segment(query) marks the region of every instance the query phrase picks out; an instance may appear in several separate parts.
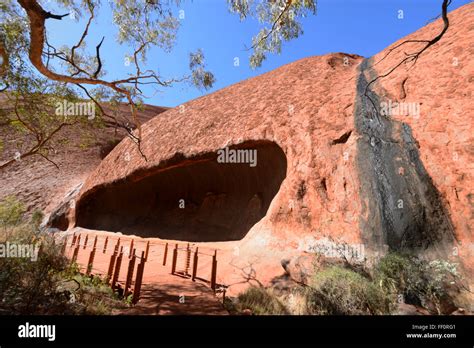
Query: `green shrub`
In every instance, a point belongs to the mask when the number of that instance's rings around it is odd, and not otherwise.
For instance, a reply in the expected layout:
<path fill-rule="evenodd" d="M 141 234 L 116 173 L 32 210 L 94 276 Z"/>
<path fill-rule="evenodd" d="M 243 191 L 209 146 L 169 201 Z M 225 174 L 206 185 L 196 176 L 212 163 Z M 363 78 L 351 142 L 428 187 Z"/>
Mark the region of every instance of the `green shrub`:
<path fill-rule="evenodd" d="M 71 286 L 71 280 L 74 281 L 77 285 L 76 289 L 73 289 L 73 301 L 75 314 L 109 314 L 113 308 L 122 307 L 131 304 L 125 299 L 122 301 L 119 297 L 101 277 L 76 273 L 64 279 L 69 279 L 69 283 Z"/>
<path fill-rule="evenodd" d="M 39 233 L 32 225 L 23 224 L 15 226 L 8 226 L 0 230 L 0 242 L 3 247 L 14 244 L 31 245 L 39 248 L 37 258 L 13 257 L 0 257 L 0 314 L 109 314 L 112 308 L 123 307 L 123 303 L 101 279 L 80 274 L 77 265 L 72 265 L 61 253 L 61 247 L 50 234 Z"/>
<path fill-rule="evenodd" d="M 285 306 L 290 314 L 295 315 L 304 315 L 309 314 L 307 303 L 308 303 L 307 299 L 309 292 L 310 294 L 311 289 L 307 287 L 297 286 L 287 290 L 285 294 L 280 297 L 281 301 L 285 304 Z"/>
<path fill-rule="evenodd" d="M 393 299 L 385 295 L 383 291 L 368 279 L 355 272 L 340 266 L 331 266 L 315 274 L 311 280 L 311 288 L 307 296 L 307 306 L 310 313 L 317 314 L 342 315 L 371 314 L 385 314 L 391 311 L 393 304 Z"/>
<path fill-rule="evenodd" d="M 20 223 L 24 213 L 25 213 L 26 209 L 23 203 L 19 201 L 16 197 L 12 196 L 7 196 L 4 200 L 0 202 L 0 225 L 5 226 L 17 225 Z"/>
<path fill-rule="evenodd" d="M 23 225 L 7 229 L 6 237 L 1 238 L 3 243 L 10 243 L 7 245 L 30 245 L 37 254 L 37 259 L 21 257 L 0 257 L 0 296 L 1 300 L 0 309 L 4 312 L 14 314 L 39 314 L 48 313 L 49 308 L 64 309 L 68 299 L 56 295 L 56 288 L 60 279 L 59 273 L 67 267 L 67 260 L 61 256 L 59 248 L 51 237 L 45 236 L 38 237 L 30 226 Z M 41 253 L 38 249 L 41 243 Z"/>
<path fill-rule="evenodd" d="M 40 210 L 35 210 L 32 215 L 31 218 L 31 223 L 35 229 L 38 229 L 44 217 L 44 215 L 42 211 Z"/>
<path fill-rule="evenodd" d="M 287 312 L 286 308 L 281 302 L 271 291 L 266 289 L 262 287 L 255 287 L 251 286 L 242 293 L 238 295 L 238 301 L 236 307 L 238 311 L 242 311 L 249 308 L 252 312 L 252 314 L 261 315 L 279 315 L 286 314 Z"/>
<path fill-rule="evenodd" d="M 400 301 L 424 307 L 434 314 L 447 314 L 456 309 L 455 305 L 457 297 L 463 288 L 462 279 L 457 270 L 457 264 L 444 260 L 423 260 L 416 257 L 394 253 L 390 253 L 385 256 L 370 270 L 351 268 L 347 266 L 333 265 L 318 268 L 310 280 L 310 286 L 304 286 L 296 285 L 283 291 L 280 289 L 277 296 L 269 289 L 253 287 L 249 288 L 238 296 L 238 302 L 227 299 L 225 304 L 227 309 L 232 313 L 237 313 L 249 308 L 255 314 L 296 314 L 339 315 L 360 315 L 369 314 L 373 315 L 390 314 L 396 310 Z"/>
<path fill-rule="evenodd" d="M 422 260 L 415 257 L 402 255 L 394 253 L 389 253 L 379 261 L 374 270 L 374 279 L 387 294 L 399 296 L 402 295 L 405 302 L 416 305 L 422 306 L 437 314 L 441 314 L 445 312 L 451 312 L 453 305 L 453 296 L 458 293 L 461 287 L 461 278 L 457 271 L 457 264 L 444 260 L 431 260 L 433 261 Z"/>

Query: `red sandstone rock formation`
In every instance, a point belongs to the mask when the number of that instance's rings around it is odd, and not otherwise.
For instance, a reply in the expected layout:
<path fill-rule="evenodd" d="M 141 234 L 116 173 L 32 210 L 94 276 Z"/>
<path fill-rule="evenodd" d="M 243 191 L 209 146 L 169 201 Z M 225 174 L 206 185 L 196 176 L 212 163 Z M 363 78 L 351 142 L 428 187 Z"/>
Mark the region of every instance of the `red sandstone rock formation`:
<path fill-rule="evenodd" d="M 64 199 L 67 193 L 72 191 L 82 183 L 118 141 L 125 136 L 125 131 L 108 126 L 101 128 L 91 125 L 80 124 L 72 127 L 65 127 L 52 142 L 52 149 L 48 155 L 55 163 L 59 164 L 59 170 L 52 164 L 37 156 L 26 158 L 4 170 L 0 171 L 0 200 L 9 195 L 14 195 L 25 204 L 30 213 L 35 209 L 40 209 L 48 214 Z M 18 133 L 12 134 L 4 127 L 0 127 L 0 136 L 3 148 L 0 154 L 0 164 L 14 157 L 16 151 L 22 151 L 22 144 L 25 149 L 30 148 L 35 141 L 34 136 L 30 138 Z M 139 113 L 138 120 L 143 123 L 168 108 L 146 105 Z M 9 109 L 7 98 L 0 93 L 0 109 Z M 118 106 L 123 114 L 124 120 L 130 113 L 130 109 L 123 105 Z M 115 107 L 113 111 L 104 104 L 104 107 L 108 113 L 116 112 Z"/>
<path fill-rule="evenodd" d="M 201 242 L 236 241 L 231 244 L 215 243 L 227 251 L 220 260 L 222 282 L 229 284 L 237 280 L 240 271 L 254 274 L 259 279 L 267 280 L 281 272 L 280 259 L 310 248 L 318 240 L 327 245 L 333 243 L 364 244 L 367 254 L 393 249 L 423 253 L 431 251 L 455 258 L 459 255 L 469 272 L 473 269 L 473 131 L 472 118 L 473 94 L 473 5 L 467 5 L 450 13 L 450 28 L 441 41 L 427 50 L 415 64 L 403 65 L 392 74 L 374 84 L 368 93 L 378 109 L 378 115 L 374 114 L 363 89 L 369 80 L 394 66 L 409 52 L 418 49 L 414 43 L 393 52 L 379 64 L 374 64 L 388 53 L 390 47 L 368 60 L 356 55 L 338 53 L 303 59 L 265 74 L 233 85 L 165 112 L 143 125 L 142 156 L 131 139 L 125 139 L 113 150 L 86 181 L 77 204 L 76 224 L 81 227 L 153 237 Z M 227 147 L 236 150 L 258 150 L 258 163 L 255 168 L 247 164 L 218 163 L 218 151 Z M 403 39 L 431 39 L 442 29 L 442 22 L 438 20 Z M 392 108 L 389 117 L 382 115 L 381 106 L 404 101 L 411 116 Z"/>
<path fill-rule="evenodd" d="M 474 167 L 473 163 L 474 155 L 473 99 L 474 63 L 471 57 L 474 52 L 474 46 L 472 39 L 474 33 L 473 16 L 474 4 L 469 4 L 449 13 L 450 27 L 440 42 L 433 46 L 420 57 L 415 66 L 408 65 L 399 69 L 376 85 L 375 90 L 386 98 L 394 101 L 419 104 L 420 110 L 419 116 L 392 115 L 394 118 L 409 125 L 417 143 L 420 159 L 438 191 L 453 227 L 456 242 L 451 251 L 453 256 L 459 254 L 469 268 L 474 271 L 474 237 L 473 233 L 474 219 Z M 442 22 L 438 20 L 394 44 L 371 59 L 375 62 L 379 60 L 393 47 L 405 39 L 422 39 L 435 37 L 442 27 Z M 420 46 L 416 44 L 408 44 L 401 50 L 393 51 L 391 56 L 374 67 L 376 73 L 383 74 L 396 62 L 404 58 L 404 52 L 415 52 Z"/>

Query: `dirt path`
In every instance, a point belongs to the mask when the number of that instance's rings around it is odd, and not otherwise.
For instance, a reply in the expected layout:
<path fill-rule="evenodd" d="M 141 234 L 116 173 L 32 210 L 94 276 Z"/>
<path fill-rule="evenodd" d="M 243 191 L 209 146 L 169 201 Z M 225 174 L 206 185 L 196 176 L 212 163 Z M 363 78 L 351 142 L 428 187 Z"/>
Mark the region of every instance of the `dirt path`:
<path fill-rule="evenodd" d="M 145 284 L 142 288 L 140 301 L 134 307 L 116 311 L 112 314 L 127 315 L 227 315 L 228 313 L 223 307 L 221 301 L 213 294 L 212 290 L 208 288 L 203 284 L 184 279 L 180 277 L 174 276 L 171 284 L 164 280 L 160 282 Z"/>

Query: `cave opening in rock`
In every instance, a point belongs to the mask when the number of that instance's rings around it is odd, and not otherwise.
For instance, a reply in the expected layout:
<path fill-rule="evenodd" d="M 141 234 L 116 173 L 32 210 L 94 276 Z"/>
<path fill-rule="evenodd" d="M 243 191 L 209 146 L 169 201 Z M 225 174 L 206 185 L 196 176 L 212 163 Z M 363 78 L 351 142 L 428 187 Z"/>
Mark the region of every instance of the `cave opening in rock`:
<path fill-rule="evenodd" d="M 286 157 L 282 149 L 274 142 L 264 141 L 250 141 L 226 149 L 235 154 L 240 150 L 255 151 L 257 161 L 253 163 L 229 163 L 235 160 L 250 159 L 243 156 L 234 158 L 227 153 L 226 158 L 220 156 L 221 152 L 209 153 L 192 158 L 177 156 L 162 166 L 146 173 L 142 173 L 135 179 L 130 178 L 126 180 L 99 188 L 79 201 L 76 212 L 76 225 L 85 228 L 118 232 L 140 236 L 195 242 L 230 241 L 242 239 L 255 224 L 265 216 L 272 200 L 277 193 L 286 175 L 287 165 Z"/>

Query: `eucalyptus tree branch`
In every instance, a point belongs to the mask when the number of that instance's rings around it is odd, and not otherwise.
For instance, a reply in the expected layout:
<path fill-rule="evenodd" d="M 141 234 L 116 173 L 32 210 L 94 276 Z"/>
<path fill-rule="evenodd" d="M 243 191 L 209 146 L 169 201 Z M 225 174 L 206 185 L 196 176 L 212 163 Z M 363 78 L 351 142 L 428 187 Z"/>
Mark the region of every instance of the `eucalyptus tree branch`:
<path fill-rule="evenodd" d="M 290 9 L 293 0 L 287 0 L 285 5 L 284 7 L 273 23 L 271 28 L 267 34 L 263 36 L 247 50 L 254 49 L 259 46 L 260 43 L 267 40 L 270 36 L 276 29 L 279 24 L 280 20 L 282 19 L 284 14 Z"/>

